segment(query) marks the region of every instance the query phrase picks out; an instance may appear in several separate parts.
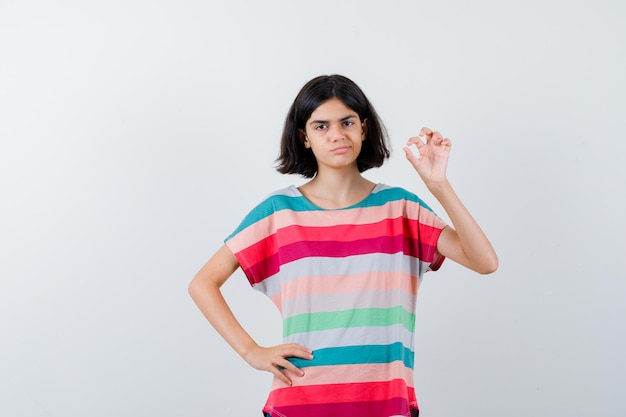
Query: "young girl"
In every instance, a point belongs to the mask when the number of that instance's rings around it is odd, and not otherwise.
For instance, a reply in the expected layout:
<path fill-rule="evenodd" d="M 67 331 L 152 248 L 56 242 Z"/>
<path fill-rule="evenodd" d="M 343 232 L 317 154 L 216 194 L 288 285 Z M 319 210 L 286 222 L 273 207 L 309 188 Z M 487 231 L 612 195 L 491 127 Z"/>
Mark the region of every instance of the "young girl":
<path fill-rule="evenodd" d="M 209 321 L 238 354 L 254 368 L 273 373 L 274 382 L 263 412 L 266 417 L 374 417 L 417 416 L 419 412 L 413 385 L 415 300 L 423 273 L 438 270 L 446 257 L 480 273 L 491 273 L 497 269 L 497 256 L 487 238 L 455 193 L 446 177 L 446 169 L 452 142 L 437 132 L 423 127 L 418 135 L 409 139 L 404 150 L 407 158 L 429 190 L 446 211 L 454 227 L 448 226 L 414 194 L 401 188 L 372 183 L 361 175 L 363 171 L 380 166 L 389 155 L 384 128 L 370 102 L 356 84 L 342 75 L 319 76 L 307 83 L 298 94 L 287 116 L 281 142 L 278 171 L 289 174 L 296 173 L 312 179 L 300 187 L 291 186 L 273 193 L 252 210 L 193 279 L 189 288 L 192 298 Z M 271 347 L 260 347 L 239 324 L 220 292 L 220 287 L 240 266 L 252 286 L 270 297 L 280 311 L 283 319 L 283 344 Z"/>

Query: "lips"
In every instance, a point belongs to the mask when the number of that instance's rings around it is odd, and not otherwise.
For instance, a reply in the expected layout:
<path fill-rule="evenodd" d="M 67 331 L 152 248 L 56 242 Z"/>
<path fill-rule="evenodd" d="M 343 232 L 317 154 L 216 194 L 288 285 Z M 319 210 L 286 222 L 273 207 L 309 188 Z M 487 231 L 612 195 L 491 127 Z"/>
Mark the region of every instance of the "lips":
<path fill-rule="evenodd" d="M 350 148 L 349 146 L 340 146 L 342 147 L 338 147 L 331 150 L 331 152 L 336 153 L 343 153 L 347 152 Z"/>

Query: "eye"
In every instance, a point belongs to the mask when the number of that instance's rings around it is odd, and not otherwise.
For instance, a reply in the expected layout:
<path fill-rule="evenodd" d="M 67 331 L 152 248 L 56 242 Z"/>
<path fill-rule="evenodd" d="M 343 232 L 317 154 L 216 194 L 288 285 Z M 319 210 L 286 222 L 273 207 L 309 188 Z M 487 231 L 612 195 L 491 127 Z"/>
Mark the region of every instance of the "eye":
<path fill-rule="evenodd" d="M 345 127 L 349 127 L 354 125 L 355 123 L 353 121 L 347 120 L 343 122 L 343 126 Z"/>
<path fill-rule="evenodd" d="M 327 126 L 323 124 L 322 124 L 315 126 L 315 130 L 321 131 L 322 130 L 326 129 Z"/>

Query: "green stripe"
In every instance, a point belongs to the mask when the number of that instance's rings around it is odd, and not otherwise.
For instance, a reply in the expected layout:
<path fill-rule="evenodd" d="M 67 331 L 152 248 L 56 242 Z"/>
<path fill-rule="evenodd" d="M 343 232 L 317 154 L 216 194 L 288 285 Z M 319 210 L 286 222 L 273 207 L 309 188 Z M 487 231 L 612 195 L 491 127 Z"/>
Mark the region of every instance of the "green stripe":
<path fill-rule="evenodd" d="M 385 326 L 391 326 L 397 324 L 401 324 L 410 331 L 414 333 L 415 319 L 415 314 L 408 312 L 400 306 L 389 308 L 377 308 L 344 310 L 340 311 L 315 313 L 297 315 L 284 320 L 283 327 L 283 336 L 286 337 L 293 334 L 341 328 Z"/>

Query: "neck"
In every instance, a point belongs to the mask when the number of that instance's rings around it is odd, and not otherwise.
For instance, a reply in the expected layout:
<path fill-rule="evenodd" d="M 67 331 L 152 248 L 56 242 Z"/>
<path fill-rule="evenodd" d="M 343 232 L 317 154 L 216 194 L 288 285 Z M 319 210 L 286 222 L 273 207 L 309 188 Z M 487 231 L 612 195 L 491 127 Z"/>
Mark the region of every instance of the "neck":
<path fill-rule="evenodd" d="M 348 207 L 361 201 L 369 195 L 375 184 L 365 178 L 355 169 L 348 172 L 344 171 L 331 171 L 327 170 L 320 172 L 310 181 L 299 188 L 303 195 L 312 202 L 320 207 L 332 209 Z"/>

